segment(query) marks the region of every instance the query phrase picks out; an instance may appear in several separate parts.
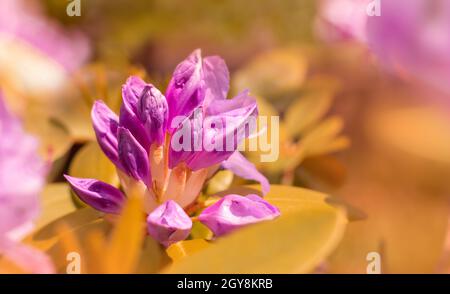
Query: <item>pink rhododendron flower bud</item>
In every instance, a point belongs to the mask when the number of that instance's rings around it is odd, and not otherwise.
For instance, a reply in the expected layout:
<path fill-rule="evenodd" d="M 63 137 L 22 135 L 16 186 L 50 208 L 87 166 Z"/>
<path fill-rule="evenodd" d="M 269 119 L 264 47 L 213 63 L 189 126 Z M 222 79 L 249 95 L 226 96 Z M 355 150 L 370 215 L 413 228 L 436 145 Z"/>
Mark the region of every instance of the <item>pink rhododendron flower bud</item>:
<path fill-rule="evenodd" d="M 151 236 L 165 246 L 168 247 L 172 244 L 187 238 L 192 228 L 192 222 L 190 218 L 178 204 L 174 200 L 169 200 L 155 209 L 155 210 L 148 215 L 147 220 L 147 230 L 150 236 Z"/>
<path fill-rule="evenodd" d="M 76 178 L 65 175 L 65 177 L 71 186 L 72 188 L 82 201 L 96 209 L 103 212 L 116 214 L 120 212 L 123 204 L 126 198 L 125 197 L 120 190 L 106 183 L 93 179 L 84 179 Z"/>
<path fill-rule="evenodd" d="M 151 142 L 159 145 L 163 144 L 165 136 L 167 121 L 168 111 L 168 107 L 166 99 L 161 93 L 158 89 L 148 84 L 143 90 L 140 98 L 138 104 L 138 108 L 137 112 L 139 118 L 144 125 L 149 137 Z"/>
<path fill-rule="evenodd" d="M 245 197 L 238 195 L 231 194 L 224 197 L 220 200 L 203 211 L 198 218 L 200 222 L 201 222 L 214 232 L 216 236 L 224 235 L 237 229 L 245 226 L 267 220 L 272 220 L 280 215 L 280 211 L 257 195 L 252 194 Z"/>

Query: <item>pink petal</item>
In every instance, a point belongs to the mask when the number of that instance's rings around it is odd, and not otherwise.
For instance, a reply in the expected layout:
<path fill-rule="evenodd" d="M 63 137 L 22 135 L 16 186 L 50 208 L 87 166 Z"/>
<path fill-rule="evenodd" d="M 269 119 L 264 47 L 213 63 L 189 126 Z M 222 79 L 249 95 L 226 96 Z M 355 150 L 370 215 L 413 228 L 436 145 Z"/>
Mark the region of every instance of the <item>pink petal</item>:
<path fill-rule="evenodd" d="M 249 161 L 238 151 L 237 151 L 225 161 L 221 164 L 224 168 L 228 169 L 238 176 L 248 180 L 253 180 L 257 181 L 261 184 L 263 195 L 265 195 L 269 192 L 270 188 L 270 184 L 266 177 L 257 170 L 254 164 Z"/>
<path fill-rule="evenodd" d="M 172 120 L 178 116 L 189 116 L 194 109 L 202 104 L 205 96 L 204 91 L 204 83 L 202 69 L 202 60 L 201 51 L 197 49 L 177 66 L 173 74 L 173 77 L 169 84 L 166 92 L 166 96 L 169 108 L 169 115 L 168 126 L 171 131 L 178 127 L 172 125 Z"/>
<path fill-rule="evenodd" d="M 229 89 L 230 78 L 228 69 L 224 60 L 217 56 L 210 56 L 203 59 L 203 67 L 205 86 L 205 104 L 207 105 L 214 100 L 221 100 L 226 99 Z"/>
<path fill-rule="evenodd" d="M 132 135 L 129 130 L 119 126 L 118 131 L 118 141 L 119 146 L 118 148 L 119 158 L 122 165 L 127 173 L 136 180 L 140 180 L 150 188 L 151 182 L 151 178 L 149 164 L 148 154 L 146 150 L 142 147 Z"/>
<path fill-rule="evenodd" d="M 192 228 L 192 222 L 188 215 L 184 211 L 175 201 L 170 200 L 161 205 L 148 215 L 147 220 L 147 228 L 149 235 L 150 235 L 165 246 L 168 247 L 172 244 L 187 238 Z"/>
<path fill-rule="evenodd" d="M 116 214 L 120 212 L 122 207 L 123 202 L 125 201 L 125 197 L 121 191 L 114 187 L 106 183 L 93 179 L 84 179 L 72 177 L 66 175 L 64 176 L 71 186 L 74 191 L 79 197 L 82 201 L 94 208 L 100 211 L 107 213 L 111 213 Z"/>
<path fill-rule="evenodd" d="M 252 194 L 245 197 L 239 195 L 231 194 L 224 197 L 220 200 L 203 211 L 198 218 L 201 222 L 214 232 L 215 236 L 219 236 L 227 234 L 241 227 L 267 220 L 272 220 L 280 215 L 280 211 L 275 207 L 271 205 L 260 197 Z"/>
<path fill-rule="evenodd" d="M 118 156 L 118 150 L 117 131 L 119 124 L 117 115 L 102 101 L 99 100 L 94 103 L 91 113 L 91 116 L 94 130 L 96 135 L 97 141 L 100 147 L 106 156 L 117 166 L 122 169 Z"/>

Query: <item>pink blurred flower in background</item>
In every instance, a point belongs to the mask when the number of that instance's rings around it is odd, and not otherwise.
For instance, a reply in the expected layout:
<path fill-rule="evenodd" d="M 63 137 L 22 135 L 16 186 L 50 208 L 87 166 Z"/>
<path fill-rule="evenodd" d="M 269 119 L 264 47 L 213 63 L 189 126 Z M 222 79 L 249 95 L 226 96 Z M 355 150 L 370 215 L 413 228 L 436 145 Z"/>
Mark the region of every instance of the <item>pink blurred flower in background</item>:
<path fill-rule="evenodd" d="M 433 1 L 423 0 L 391 0 L 382 2 L 382 13 L 380 17 L 368 17 L 367 28 L 368 44 L 370 48 L 378 57 L 381 63 L 391 70 L 408 74 L 439 90 L 450 93 L 450 0 L 437 0 Z"/>
<path fill-rule="evenodd" d="M 390 71 L 410 80 L 417 80 L 426 85 L 448 94 L 450 89 L 450 1 L 444 0 L 396 0 L 380 1 L 380 16 L 369 16 L 367 12 L 367 6 L 374 1 L 364 0 L 326 0 L 321 2 L 318 20 L 319 28 L 327 27 L 325 38 L 330 39 L 346 39 L 350 37 L 366 44 L 376 56 L 381 65 Z M 328 37 L 331 33 L 333 38 Z"/>
<path fill-rule="evenodd" d="M 24 87 L 28 89 L 54 89 L 64 83 L 67 74 L 75 70 L 85 63 L 89 56 L 90 52 L 88 40 L 79 31 L 68 31 L 55 21 L 50 20 L 44 13 L 40 6 L 38 1 L 8 0 L 2 0 L 0 7 L 0 79 L 9 81 L 19 88 Z"/>
<path fill-rule="evenodd" d="M 39 212 L 39 195 L 45 183 L 45 178 L 47 167 L 37 153 L 38 143 L 34 138 L 24 133 L 19 121 L 9 113 L 3 101 L 3 97 L 0 92 L 0 209 L 0 255 L 3 255 L 25 270 L 36 273 L 52 273 L 53 268 L 48 258 L 36 250 L 21 244 L 20 240 L 33 229 L 33 223 Z"/>
<path fill-rule="evenodd" d="M 328 41 L 349 40 L 356 40 L 364 42 L 366 39 L 366 31 L 367 15 L 366 10 L 369 0 L 323 0 L 319 2 L 320 15 L 317 17 L 316 26 L 316 33 L 323 39 Z"/>

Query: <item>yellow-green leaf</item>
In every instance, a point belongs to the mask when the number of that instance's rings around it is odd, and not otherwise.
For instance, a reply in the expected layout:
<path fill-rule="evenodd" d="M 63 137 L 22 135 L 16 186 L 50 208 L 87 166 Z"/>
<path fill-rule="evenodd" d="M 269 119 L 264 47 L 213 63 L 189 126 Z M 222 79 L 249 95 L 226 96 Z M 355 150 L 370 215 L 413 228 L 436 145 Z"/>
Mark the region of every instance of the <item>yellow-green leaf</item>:
<path fill-rule="evenodd" d="M 69 171 L 69 175 L 76 177 L 85 178 L 91 178 L 100 180 L 115 186 L 119 186 L 119 180 L 117 174 L 116 169 L 114 165 L 104 154 L 96 142 L 94 141 L 88 143 L 80 149 L 74 158 L 70 166 Z"/>
<path fill-rule="evenodd" d="M 345 209 L 340 206 L 332 206 L 326 203 L 327 195 L 303 189 L 285 186 L 273 186 L 266 200 L 280 208 L 282 215 L 276 220 L 262 223 L 244 228 L 227 236 L 220 238 L 205 249 L 184 258 L 168 267 L 165 272 L 172 273 L 305 273 L 313 271 L 332 251 L 338 244 L 344 232 L 347 222 Z M 257 186 L 251 186 L 250 188 L 242 189 L 239 194 L 258 193 Z"/>
<path fill-rule="evenodd" d="M 317 91 L 309 93 L 302 97 L 299 97 L 292 105 L 288 107 L 285 117 L 285 121 L 286 127 L 292 137 L 298 136 L 299 135 L 308 128 L 318 122 L 326 113 L 330 108 L 333 97 L 332 93 L 330 91 L 318 90 Z"/>
<path fill-rule="evenodd" d="M 96 211 L 90 208 L 85 208 L 83 209 L 77 210 L 55 220 L 34 232 L 32 234 L 25 238 L 24 243 L 44 252 L 52 259 L 59 272 L 65 272 L 64 269 L 67 264 L 66 255 L 69 252 L 78 250 L 79 246 L 75 243 L 71 244 L 67 241 L 73 240 L 72 236 L 76 236 L 76 240 L 84 240 L 87 232 L 91 231 L 93 229 L 97 230 L 101 228 L 104 232 L 109 225 L 101 219 L 99 212 Z M 65 231 L 61 231 L 63 227 Z"/>
<path fill-rule="evenodd" d="M 42 250 L 47 250 L 55 244 L 58 240 L 58 229 L 63 224 L 67 225 L 71 230 L 77 230 L 82 227 L 94 222 L 98 221 L 101 217 L 101 213 L 92 209 L 93 208 L 86 208 L 80 209 L 68 214 L 53 221 L 41 228 L 34 232 L 29 236 L 25 240 L 25 242 Z"/>
<path fill-rule="evenodd" d="M 225 190 L 229 188 L 233 180 L 234 175 L 231 171 L 227 170 L 223 170 L 218 172 L 208 181 L 208 185 L 206 191 L 207 195 L 212 195 L 218 192 Z"/>
<path fill-rule="evenodd" d="M 61 157 L 69 150 L 73 143 L 69 131 L 63 124 L 41 108 L 39 107 L 30 107 L 24 115 L 24 123 L 25 129 L 39 139 L 40 152 L 44 158 L 49 158 L 53 160 L 59 159 Z"/>
<path fill-rule="evenodd" d="M 318 156 L 322 155 L 329 154 L 347 149 L 351 144 L 350 140 L 348 137 L 344 136 L 340 136 L 335 138 L 331 138 L 331 140 L 326 143 L 325 142 L 321 145 L 319 144 L 315 145 L 308 150 L 307 151 L 308 156 Z"/>
<path fill-rule="evenodd" d="M 70 188 L 67 184 L 64 183 L 48 184 L 42 193 L 41 198 L 41 211 L 40 216 L 36 224 L 36 228 L 40 228 L 65 215 L 69 214 L 77 209 L 72 199 L 71 195 Z"/>
<path fill-rule="evenodd" d="M 208 247 L 209 243 L 206 241 L 202 239 L 193 239 L 195 240 L 191 240 L 181 241 L 176 243 L 170 246 L 166 251 L 169 257 L 175 262 L 202 250 Z"/>
<path fill-rule="evenodd" d="M 125 205 L 121 214 L 118 219 L 111 237 L 110 245 L 107 250 L 105 255 L 107 267 L 106 268 L 109 273 L 129 273 L 133 272 L 138 264 L 142 243 L 144 239 L 144 216 L 142 215 L 143 207 L 143 199 L 139 196 L 131 195 Z"/>
<path fill-rule="evenodd" d="M 170 262 L 170 259 L 165 252 L 160 244 L 151 237 L 147 237 L 144 241 L 143 247 L 140 256 L 139 262 L 134 272 L 140 274 L 158 273 L 160 270 Z"/>
<path fill-rule="evenodd" d="M 209 240 L 213 238 L 213 234 L 211 230 L 200 222 L 194 222 L 192 228 L 190 235 L 192 238 L 193 239 L 204 239 Z"/>
<path fill-rule="evenodd" d="M 334 151 L 347 147 L 349 143 L 348 139 L 342 137 L 335 141 L 339 134 L 343 128 L 343 121 L 338 117 L 330 117 L 321 123 L 316 127 L 306 134 L 304 138 L 300 142 L 305 150 L 305 156 L 315 156 L 320 155 L 325 153 L 329 150 Z"/>
<path fill-rule="evenodd" d="M 77 96 L 75 97 L 66 96 L 56 102 L 58 103 L 52 106 L 52 115 L 55 117 L 65 125 L 69 131 L 72 139 L 77 142 L 83 142 L 89 140 L 91 140 L 95 138 L 94 132 L 92 126 L 90 114 L 90 106 L 82 98 Z M 71 88 L 70 91 L 76 91 L 76 88 Z"/>
<path fill-rule="evenodd" d="M 282 49 L 270 51 L 259 55 L 253 60 L 243 69 L 236 73 L 234 83 L 235 89 L 239 90 L 247 88 L 251 89 L 253 93 L 260 95 L 264 95 L 267 99 L 271 99 L 275 95 L 283 93 L 290 92 L 297 90 L 301 87 L 305 79 L 308 67 L 307 59 L 298 48 L 282 48 Z"/>

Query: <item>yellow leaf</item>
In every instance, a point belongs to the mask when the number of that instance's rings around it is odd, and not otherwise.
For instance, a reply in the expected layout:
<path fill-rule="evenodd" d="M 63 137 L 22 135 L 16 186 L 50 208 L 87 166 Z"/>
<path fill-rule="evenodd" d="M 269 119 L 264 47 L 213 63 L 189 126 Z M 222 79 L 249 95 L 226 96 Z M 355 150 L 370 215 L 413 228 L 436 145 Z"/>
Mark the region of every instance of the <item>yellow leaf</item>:
<path fill-rule="evenodd" d="M 47 251 L 52 249 L 57 243 L 59 239 L 58 235 L 61 224 L 65 224 L 66 225 L 73 230 L 77 230 L 85 226 L 98 221 L 101 215 L 99 212 L 94 210 L 90 208 L 84 208 L 75 211 L 53 221 L 47 225 L 29 235 L 24 241 L 25 243 L 37 248 L 43 251 Z"/>
<path fill-rule="evenodd" d="M 106 268 L 109 273 L 129 273 L 134 271 L 138 263 L 142 245 L 145 234 L 144 228 L 143 201 L 142 197 L 131 195 L 123 209 L 123 210 L 118 219 L 110 240 L 110 245 L 105 253 L 105 255 L 107 266 Z"/>
<path fill-rule="evenodd" d="M 192 228 L 190 235 L 192 238 L 193 239 L 204 239 L 209 240 L 213 238 L 213 234 L 211 230 L 200 222 L 194 222 Z"/>
<path fill-rule="evenodd" d="M 330 91 L 318 90 L 298 98 L 293 104 L 288 107 L 285 117 L 285 121 L 286 127 L 292 137 L 298 136 L 308 128 L 317 123 L 326 113 L 329 109 L 333 100 L 333 96 Z"/>
<path fill-rule="evenodd" d="M 308 156 L 316 156 L 328 154 L 339 151 L 347 149 L 351 144 L 350 140 L 348 137 L 344 136 L 340 136 L 336 138 L 334 138 L 330 141 L 321 145 L 316 145 L 308 150 L 307 151 Z"/>
<path fill-rule="evenodd" d="M 212 195 L 218 192 L 225 190 L 229 188 L 233 180 L 234 175 L 231 171 L 227 170 L 223 170 L 218 172 L 208 181 L 208 185 L 206 191 L 207 195 Z"/>
<path fill-rule="evenodd" d="M 117 174 L 116 169 L 114 165 L 104 154 L 96 142 L 93 141 L 88 143 L 80 149 L 74 158 L 70 166 L 69 171 L 69 175 L 74 177 L 87 178 L 91 178 L 100 180 L 110 184 L 117 187 L 119 184 L 119 180 Z"/>
<path fill-rule="evenodd" d="M 65 273 L 69 262 L 66 258 L 68 253 L 75 252 L 80 254 L 82 273 L 156 273 L 170 261 L 168 257 L 157 242 L 149 237 L 145 238 L 144 226 L 144 217 L 142 210 L 141 200 L 130 202 L 125 208 L 122 215 L 113 220 L 115 226 L 111 227 L 111 223 L 100 217 L 101 214 L 89 208 L 82 209 L 61 218 L 44 227 L 27 238 L 25 242 L 43 251 L 51 257 L 59 273 Z M 112 238 L 107 239 L 108 235 Z"/>
<path fill-rule="evenodd" d="M 77 210 L 56 220 L 36 231 L 26 238 L 23 242 L 46 253 L 53 261 L 58 272 L 65 273 L 68 262 L 66 258 L 68 253 L 75 252 L 82 254 L 81 241 L 86 239 L 88 233 L 93 230 L 98 230 L 107 231 L 110 225 L 102 220 L 99 213 L 90 208 L 86 208 Z M 87 256 L 81 256 L 83 259 Z"/>
<path fill-rule="evenodd" d="M 59 180 L 61 175 L 65 170 L 67 166 L 68 162 L 71 157 L 71 156 L 70 152 L 66 152 L 64 155 L 55 160 L 53 160 L 46 177 L 47 178 L 47 182 L 50 183 L 55 182 Z"/>
<path fill-rule="evenodd" d="M 295 91 L 301 87 L 305 79 L 308 66 L 307 62 L 301 51 L 296 48 L 284 48 L 276 50 L 270 51 L 259 55 L 253 60 L 243 69 L 235 74 L 234 88 L 239 90 L 247 88 L 258 95 L 263 95 L 269 99 L 278 94 Z"/>
<path fill-rule="evenodd" d="M 208 247 L 209 243 L 206 241 L 202 239 L 194 239 L 196 240 L 191 240 L 181 241 L 174 244 L 167 248 L 166 251 L 169 257 L 175 262 L 202 250 Z"/>
<path fill-rule="evenodd" d="M 107 244 L 105 236 L 105 232 L 98 230 L 93 230 L 88 233 L 86 237 L 83 241 L 85 246 L 83 246 L 83 251 L 86 263 L 83 269 L 86 270 L 86 273 L 93 274 L 102 274 L 108 271 L 105 268 L 106 263 L 104 260 L 100 261 L 99 257 L 103 255 L 107 247 Z"/>
<path fill-rule="evenodd" d="M 277 160 L 273 162 L 264 162 L 259 164 L 262 170 L 267 172 L 270 174 L 280 173 L 287 170 L 291 170 L 299 166 L 305 157 L 305 153 L 304 150 L 300 144 L 294 143 L 285 142 L 281 144 L 279 152 L 279 156 Z M 259 158 L 249 157 L 254 158 L 252 161 Z M 254 156 L 253 154 L 249 156 Z"/>
<path fill-rule="evenodd" d="M 151 237 L 146 237 L 144 241 L 143 247 L 140 256 L 139 262 L 134 273 L 142 274 L 157 273 L 165 266 L 170 262 L 170 259 L 162 248 L 160 244 Z"/>
<path fill-rule="evenodd" d="M 41 228 L 55 220 L 76 210 L 77 209 L 72 199 L 70 188 L 67 184 L 64 183 L 48 184 L 42 193 L 41 198 L 41 211 L 39 219 L 37 220 L 36 227 L 37 229 Z"/>
<path fill-rule="evenodd" d="M 57 253 L 53 253 L 52 258 L 56 262 L 56 266 L 59 270 L 59 272 L 64 272 L 63 269 L 66 259 L 67 255 L 72 252 L 79 254 L 79 256 L 85 259 L 81 264 L 83 268 L 85 265 L 86 257 L 83 251 L 78 238 L 77 237 L 77 232 L 73 231 L 67 224 L 63 223 L 59 223 L 56 229 L 58 233 L 59 239 L 59 243 L 57 244 L 58 250 L 53 250 L 54 252 L 57 251 Z"/>
<path fill-rule="evenodd" d="M 246 156 L 257 168 L 270 171 L 271 172 L 278 172 L 284 169 L 284 157 L 288 157 L 291 162 L 293 157 L 299 157 L 298 150 L 293 151 L 293 148 L 286 148 L 286 146 L 292 146 L 289 134 L 283 121 L 281 121 L 278 112 L 267 102 L 262 97 L 257 97 L 259 114 L 258 127 L 256 133 L 260 136 L 254 136 L 251 138 L 245 140 L 245 144 L 243 150 L 247 150 Z M 262 162 L 263 156 L 269 156 L 274 148 L 279 148 L 279 159 L 276 161 Z M 289 149 L 288 153 L 285 149 Z M 295 156 L 291 155 L 295 152 Z"/>
<path fill-rule="evenodd" d="M 273 186 L 266 200 L 280 208 L 282 215 L 276 220 L 262 223 L 244 228 L 227 236 L 220 238 L 205 249 L 184 258 L 168 267 L 164 272 L 173 273 L 305 273 L 310 272 L 327 257 L 338 244 L 346 227 L 347 222 L 345 209 L 340 206 L 334 207 L 325 203 L 326 195 L 308 190 L 284 186 Z M 255 191 L 256 185 L 241 191 L 243 195 L 251 191 Z"/>
<path fill-rule="evenodd" d="M 63 156 L 69 149 L 72 146 L 73 142 L 69 132 L 65 126 L 60 121 L 53 117 L 46 111 L 39 107 L 30 106 L 24 116 L 24 128 L 39 139 L 40 152 L 44 158 L 51 158 L 52 160 L 56 160 Z"/>
<path fill-rule="evenodd" d="M 59 99 L 55 105 L 51 105 L 52 109 L 52 115 L 64 124 L 68 129 L 73 140 L 77 142 L 83 142 L 89 140 L 91 140 L 95 138 L 94 132 L 92 126 L 90 114 L 90 110 L 91 105 L 89 105 L 80 97 L 71 97 L 67 96 L 62 99 Z M 73 87 L 71 90 L 72 92 L 77 91 Z"/>
<path fill-rule="evenodd" d="M 305 156 L 314 156 L 323 154 L 324 150 L 327 150 L 327 146 L 331 146 L 335 139 L 343 129 L 343 123 L 341 119 L 337 117 L 330 117 L 321 123 L 305 135 L 305 137 L 301 139 L 300 143 L 303 147 L 305 151 Z M 337 147 L 345 147 L 348 143 L 347 141 L 339 139 Z"/>

